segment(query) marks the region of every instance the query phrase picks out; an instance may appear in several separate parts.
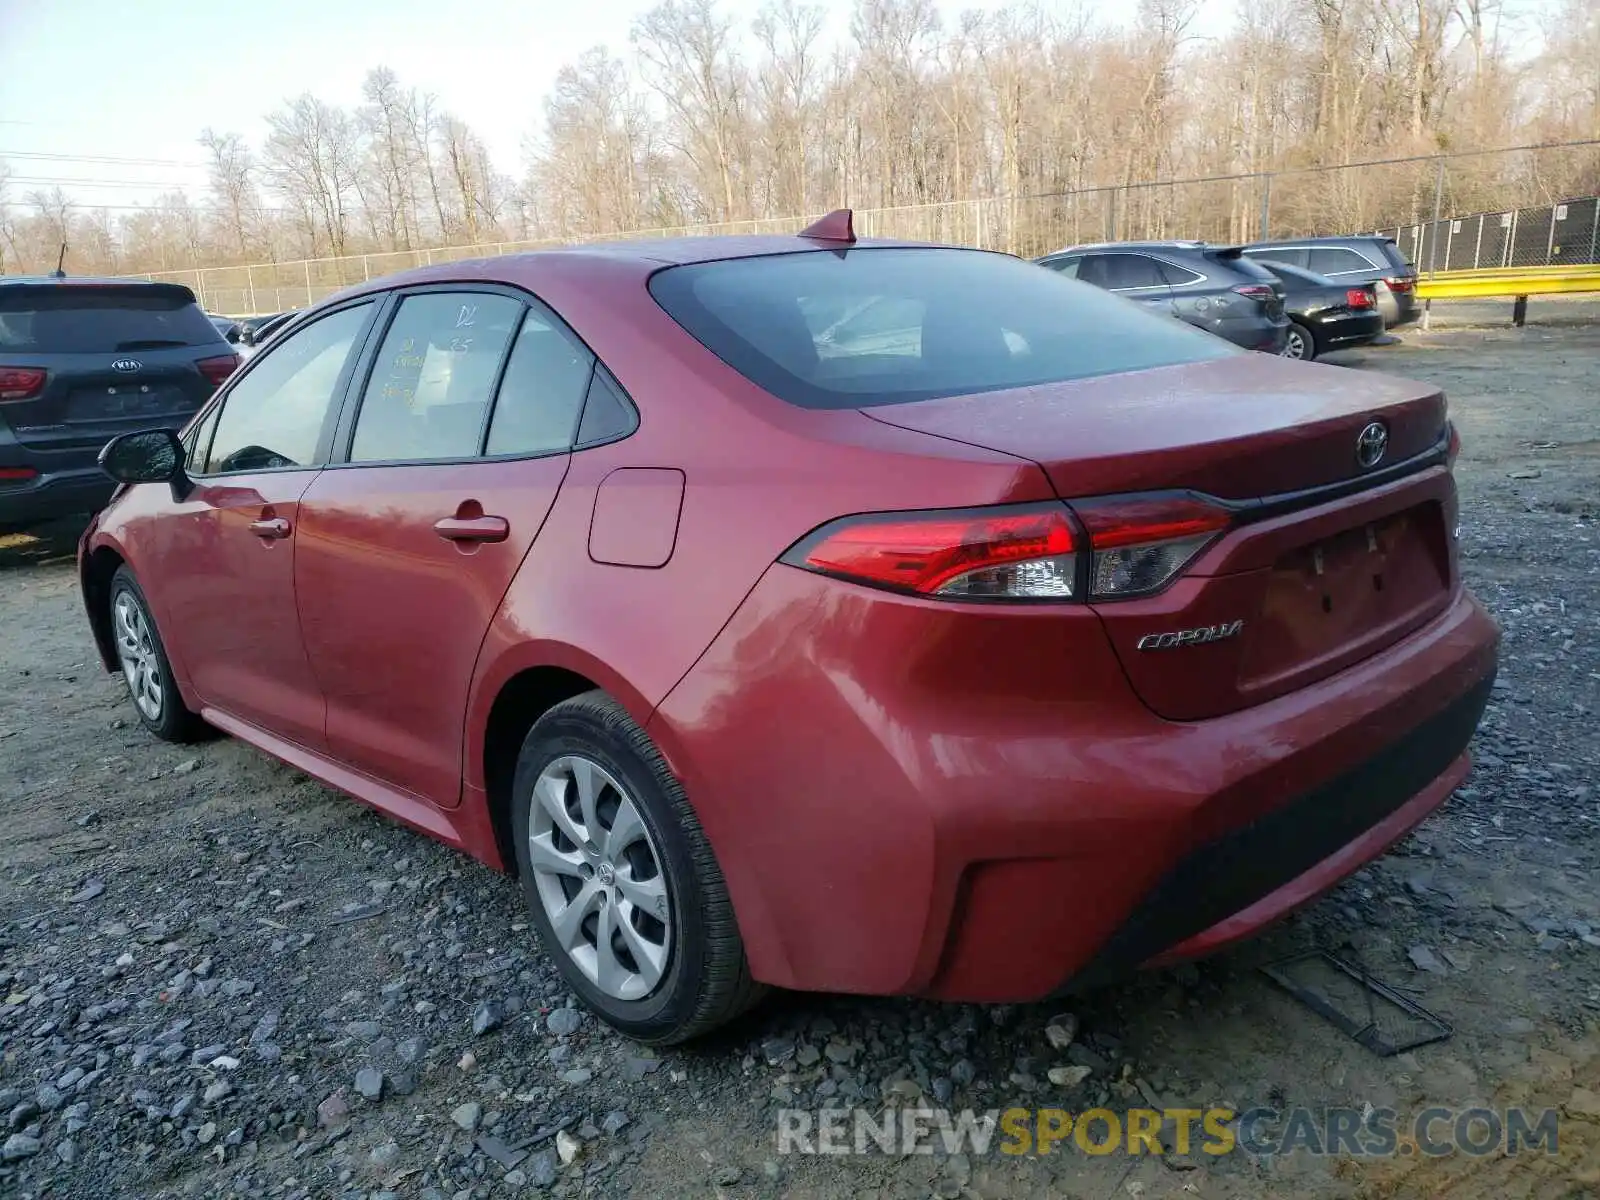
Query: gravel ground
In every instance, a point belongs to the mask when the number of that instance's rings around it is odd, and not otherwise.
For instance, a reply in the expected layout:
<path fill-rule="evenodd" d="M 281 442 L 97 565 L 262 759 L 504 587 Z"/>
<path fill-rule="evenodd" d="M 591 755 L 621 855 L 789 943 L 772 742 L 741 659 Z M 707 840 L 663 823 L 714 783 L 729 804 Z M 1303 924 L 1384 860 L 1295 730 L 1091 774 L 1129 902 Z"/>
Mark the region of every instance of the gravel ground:
<path fill-rule="evenodd" d="M 0 1196 L 82 1198 L 134 1196 L 367 1197 L 629 1196 L 958 1197 L 1592 1196 L 1600 1181 L 1600 755 L 1600 421 L 1596 420 L 1600 326 L 1562 321 L 1520 329 L 1471 329 L 1438 306 L 1433 331 L 1341 360 L 1436 381 L 1447 388 L 1465 440 L 1461 474 L 1466 574 L 1505 628 L 1504 664 L 1468 785 L 1405 844 L 1297 919 L 1229 955 L 1093 994 L 1073 1006 L 992 1008 L 816 996 L 779 996 L 709 1043 L 653 1055 L 580 1014 L 534 943 L 513 884 L 229 740 L 184 749 L 154 742 L 133 721 L 119 681 L 94 662 L 70 563 L 73 529 L 0 545 L 0 1134 Z M 1559 1155 L 1366 1161 L 1290 1156 L 950 1155 L 779 1156 L 775 1109 L 845 1102 L 875 1107 L 919 1100 L 953 1107 L 1189 1105 L 1526 1105 L 1564 1109 Z M 1378 975 L 1453 1023 L 1451 1040 L 1386 1060 L 1370 1054 L 1259 976 L 1259 963 L 1313 946 L 1346 946 Z"/>

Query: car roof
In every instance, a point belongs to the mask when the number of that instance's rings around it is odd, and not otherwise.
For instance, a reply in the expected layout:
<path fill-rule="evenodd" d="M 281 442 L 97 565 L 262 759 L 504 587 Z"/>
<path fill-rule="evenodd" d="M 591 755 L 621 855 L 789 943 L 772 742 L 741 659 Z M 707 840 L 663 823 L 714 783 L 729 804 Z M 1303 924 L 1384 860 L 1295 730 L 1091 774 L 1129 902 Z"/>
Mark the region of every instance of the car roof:
<path fill-rule="evenodd" d="M 1048 257 L 1069 253 L 1114 250 L 1144 250 L 1197 251 L 1209 249 L 1229 249 L 1233 246 L 1228 243 L 1210 243 L 1198 240 L 1168 239 L 1159 240 L 1120 241 L 1078 244 L 1053 251 Z"/>
<path fill-rule="evenodd" d="M 0 275 L 0 286 L 31 285 L 70 286 L 74 285 L 167 288 L 179 287 L 186 291 L 191 291 L 185 285 L 164 281 L 124 277 L 32 275 Z"/>
<path fill-rule="evenodd" d="M 688 236 L 675 238 L 586 243 L 480 258 L 456 260 L 402 271 L 348 288 L 299 312 L 310 312 L 329 303 L 400 288 L 437 283 L 504 283 L 528 289 L 561 310 L 561 299 L 574 293 L 596 293 L 612 287 L 643 283 L 649 276 L 666 267 L 815 252 L 881 248 L 913 248 L 973 251 L 969 248 L 894 239 L 859 239 L 850 243 L 788 235 Z"/>
<path fill-rule="evenodd" d="M 1340 235 L 1321 235 L 1298 238 L 1282 238 L 1250 243 L 1251 247 L 1262 246 L 1316 245 L 1314 244 L 1333 245 L 1352 242 L 1393 242 L 1395 238 L 1379 233 L 1372 234 Z"/>

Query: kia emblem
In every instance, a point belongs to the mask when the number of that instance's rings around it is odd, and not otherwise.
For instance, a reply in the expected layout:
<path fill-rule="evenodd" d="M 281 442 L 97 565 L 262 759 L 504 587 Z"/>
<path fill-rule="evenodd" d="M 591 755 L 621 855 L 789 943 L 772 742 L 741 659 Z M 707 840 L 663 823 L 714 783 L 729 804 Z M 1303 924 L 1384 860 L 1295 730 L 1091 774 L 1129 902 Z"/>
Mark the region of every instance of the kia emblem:
<path fill-rule="evenodd" d="M 142 363 L 138 360 L 127 358 L 121 358 L 113 361 L 111 365 L 114 370 L 124 373 L 133 373 L 139 371 L 142 367 Z"/>
<path fill-rule="evenodd" d="M 1385 426 L 1380 422 L 1371 422 L 1358 435 L 1356 446 L 1356 454 L 1359 465 L 1365 469 L 1372 469 L 1382 460 L 1387 450 L 1388 432 Z"/>

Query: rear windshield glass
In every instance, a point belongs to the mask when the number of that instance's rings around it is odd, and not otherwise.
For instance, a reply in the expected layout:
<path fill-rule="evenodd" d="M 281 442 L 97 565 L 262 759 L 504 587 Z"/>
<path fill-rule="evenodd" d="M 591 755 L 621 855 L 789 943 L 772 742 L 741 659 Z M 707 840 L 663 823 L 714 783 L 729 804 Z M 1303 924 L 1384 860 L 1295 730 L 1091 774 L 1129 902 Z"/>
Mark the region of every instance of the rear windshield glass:
<path fill-rule="evenodd" d="M 1210 255 L 1224 266 L 1252 279 L 1270 282 L 1274 276 L 1270 270 L 1242 254 Z"/>
<path fill-rule="evenodd" d="M 1243 351 L 1170 317 L 1153 314 L 1132 302 L 1007 255 L 961 249 L 865 247 L 846 251 L 827 250 L 694 264 L 665 269 L 651 277 L 650 289 L 657 302 L 684 328 L 742 375 L 782 399 L 807 408 L 865 407 L 1056 382 L 1223 357 Z"/>
<path fill-rule="evenodd" d="M 209 346 L 221 340 L 220 332 L 185 293 L 166 289 L 92 288 L 48 285 L 0 288 L 0 352 L 89 353 Z"/>

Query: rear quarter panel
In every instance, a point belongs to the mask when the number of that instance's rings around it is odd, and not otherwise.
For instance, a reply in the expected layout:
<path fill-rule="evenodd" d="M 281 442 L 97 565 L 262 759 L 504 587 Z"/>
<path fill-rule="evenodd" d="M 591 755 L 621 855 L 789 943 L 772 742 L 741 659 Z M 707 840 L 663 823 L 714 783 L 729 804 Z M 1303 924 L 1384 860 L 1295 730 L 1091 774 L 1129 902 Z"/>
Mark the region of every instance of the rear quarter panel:
<path fill-rule="evenodd" d="M 780 402 L 737 374 L 681 329 L 655 304 L 636 272 L 620 270 L 613 281 L 590 259 L 568 280 L 557 276 L 540 294 L 581 334 L 632 397 L 641 415 L 637 431 L 619 442 L 576 452 L 549 519 L 513 582 L 485 640 L 472 686 L 468 726 L 467 785 L 482 788 L 485 720 L 499 691 L 518 671 L 554 665 L 578 672 L 612 693 L 641 725 L 705 650 L 770 564 L 798 538 L 828 520 L 856 512 L 1050 499 L 1053 494 L 1042 471 L 1020 458 L 884 425 L 855 411 L 808 411 Z M 682 510 L 671 558 L 658 568 L 596 563 L 589 554 L 590 530 L 599 484 L 619 468 L 675 469 L 684 473 Z M 672 757 L 668 730 L 662 749 Z"/>

